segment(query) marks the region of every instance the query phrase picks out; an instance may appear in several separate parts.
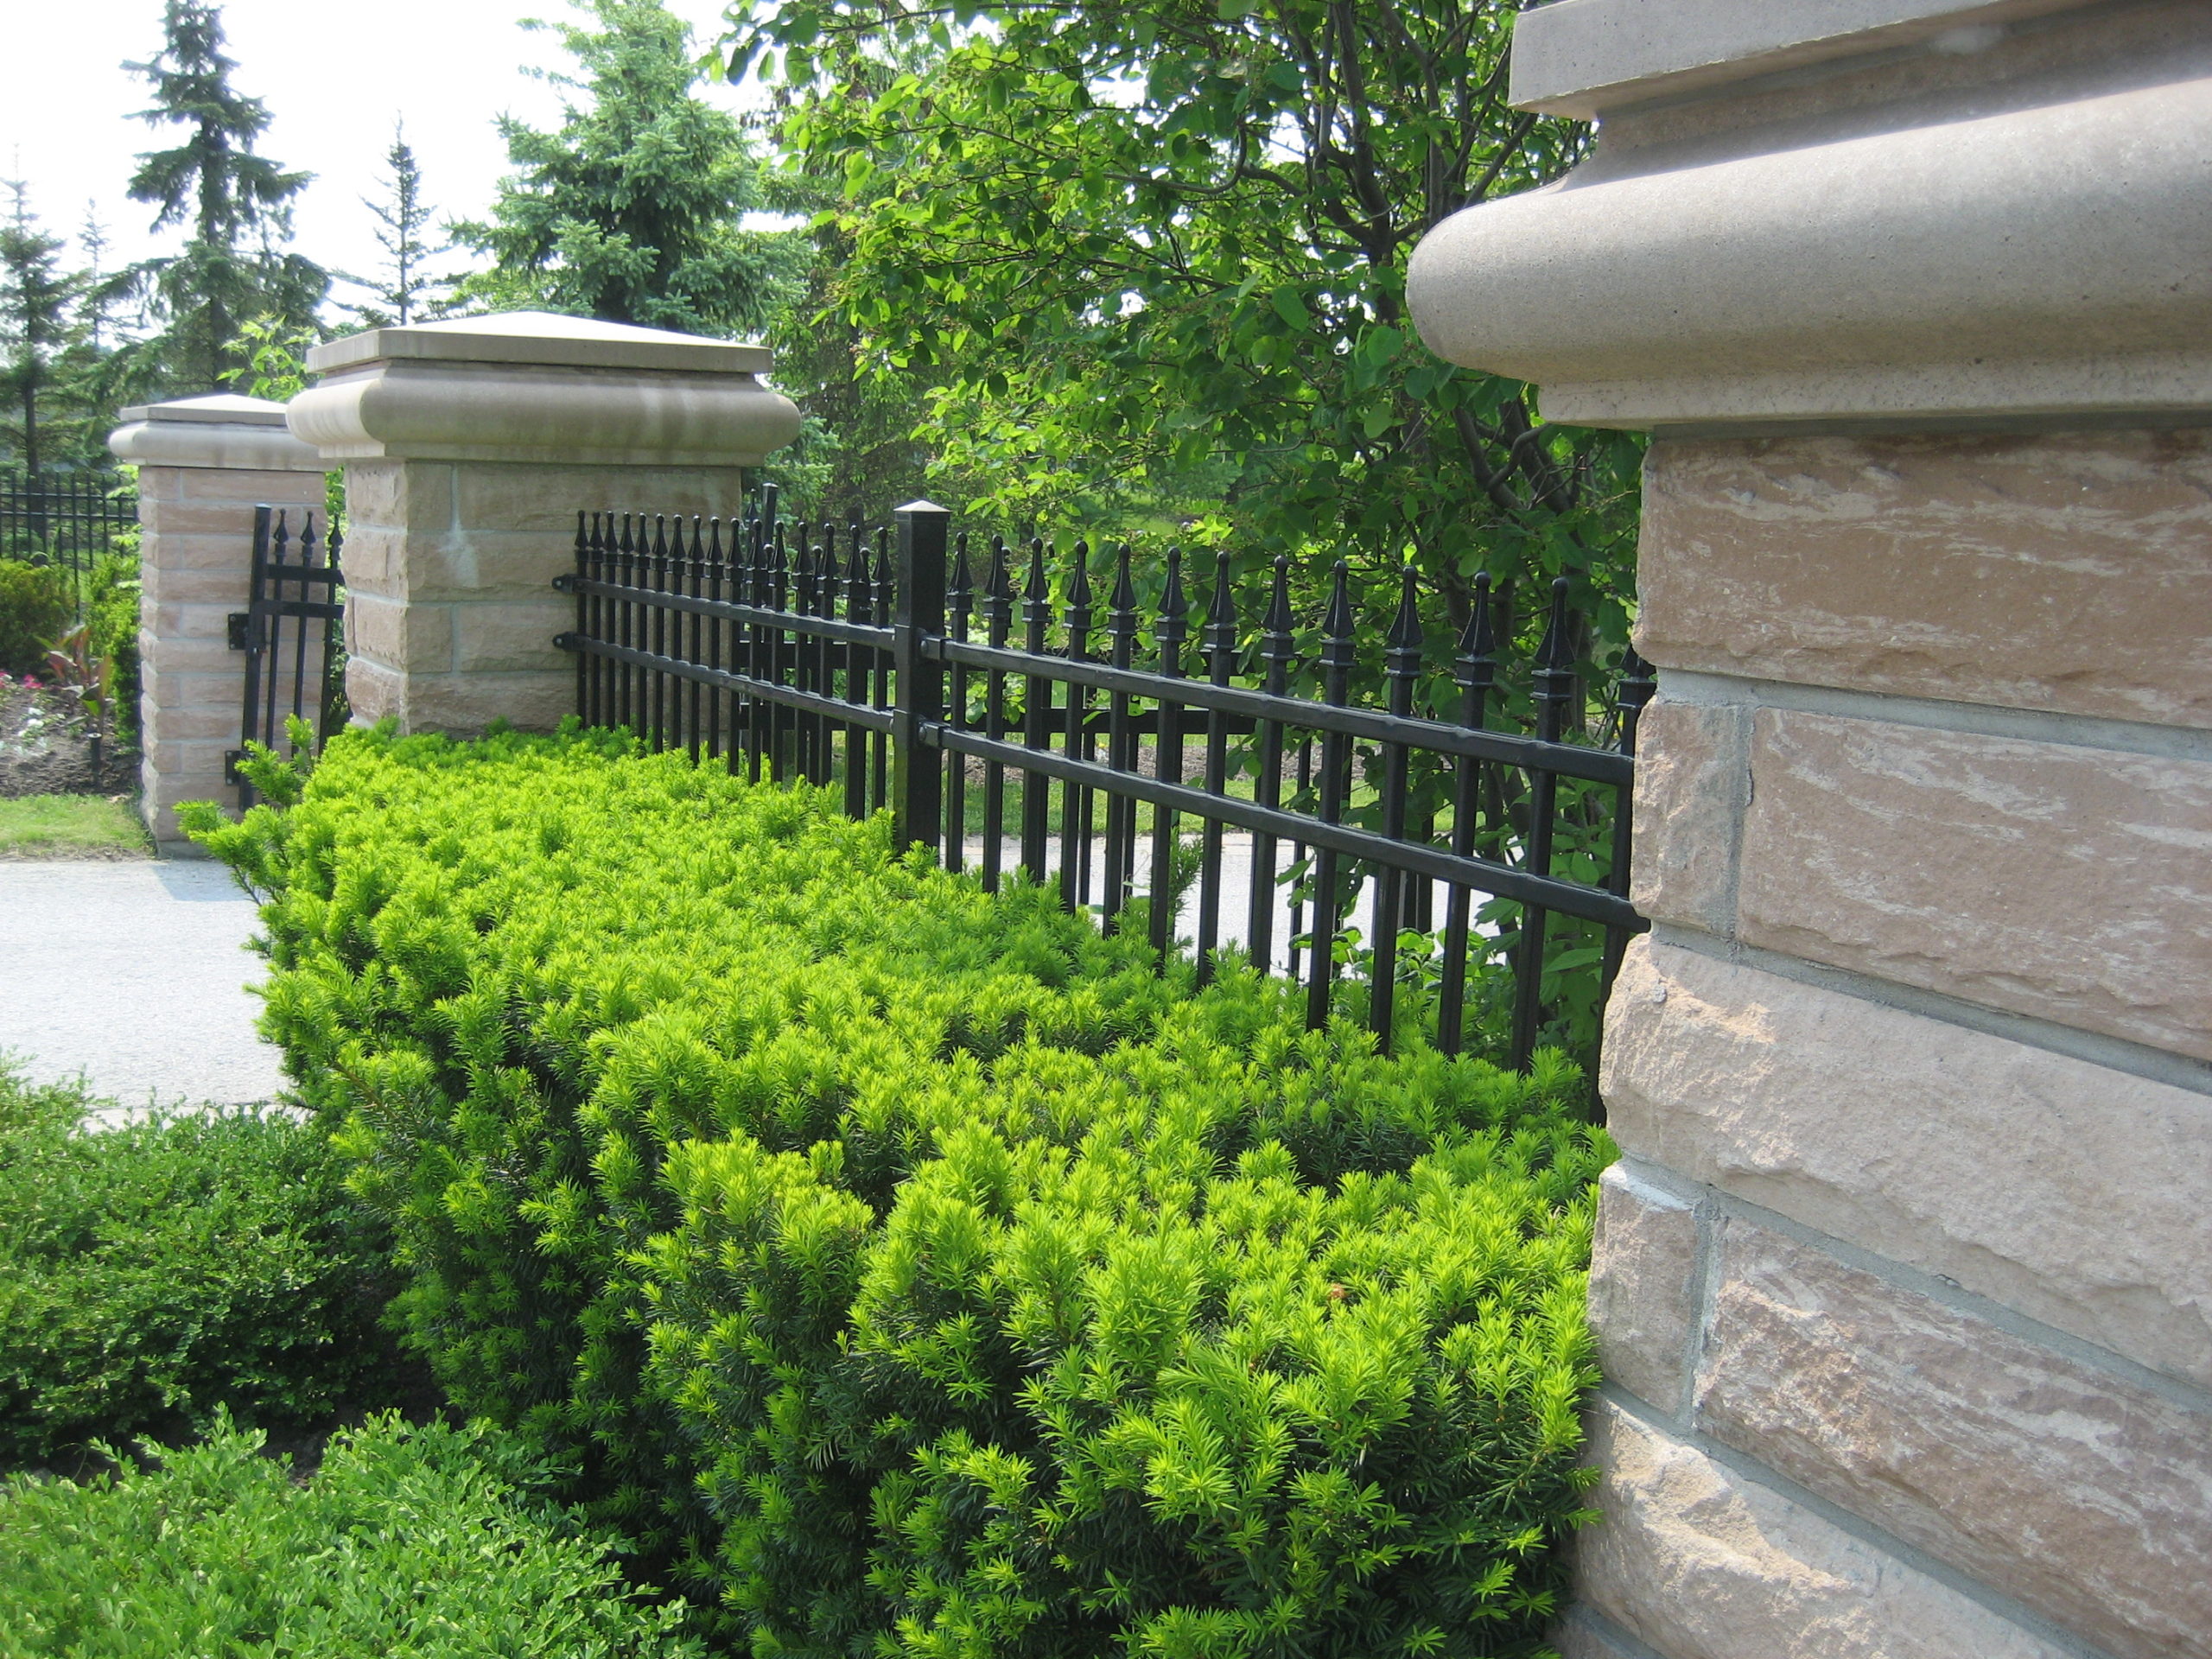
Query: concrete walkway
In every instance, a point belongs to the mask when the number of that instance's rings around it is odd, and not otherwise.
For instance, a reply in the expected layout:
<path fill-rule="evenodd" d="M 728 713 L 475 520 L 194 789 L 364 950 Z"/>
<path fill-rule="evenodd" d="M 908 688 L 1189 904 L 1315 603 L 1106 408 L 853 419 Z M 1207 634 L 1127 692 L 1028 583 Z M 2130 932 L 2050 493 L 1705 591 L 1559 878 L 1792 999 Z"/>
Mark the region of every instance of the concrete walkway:
<path fill-rule="evenodd" d="M 11 1051 L 34 1080 L 48 1082 L 85 1072 L 93 1093 L 128 1109 L 199 1103 L 232 1104 L 274 1099 L 283 1087 L 276 1050 L 258 1039 L 252 1027 L 262 1005 L 244 988 L 264 976 L 263 961 L 243 947 L 257 925 L 256 907 L 219 864 L 198 861 L 0 861 L 0 960 L 6 970 L 0 993 L 0 1050 Z"/>

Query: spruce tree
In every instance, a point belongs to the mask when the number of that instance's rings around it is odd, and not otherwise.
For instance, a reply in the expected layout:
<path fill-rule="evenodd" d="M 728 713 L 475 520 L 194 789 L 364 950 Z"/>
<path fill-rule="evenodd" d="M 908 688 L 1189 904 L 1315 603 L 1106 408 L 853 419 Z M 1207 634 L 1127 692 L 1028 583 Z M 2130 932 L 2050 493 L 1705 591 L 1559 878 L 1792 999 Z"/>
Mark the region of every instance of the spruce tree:
<path fill-rule="evenodd" d="M 791 233 L 747 233 L 738 229 L 741 213 L 758 205 L 757 173 L 735 118 L 691 95 L 700 71 L 690 54 L 688 28 L 656 0 L 590 0 L 587 9 L 598 26 L 528 24 L 555 29 L 583 73 L 544 77 L 579 93 L 557 132 L 541 132 L 508 117 L 499 123 L 518 173 L 503 181 L 489 221 L 454 224 L 455 236 L 494 260 L 493 269 L 465 280 L 457 297 L 499 307 L 520 305 L 716 335 L 762 327 L 804 251 Z"/>
<path fill-rule="evenodd" d="M 5 404 L 4 429 L 22 467 L 35 480 L 52 456 L 50 446 L 42 451 L 42 428 L 53 416 L 57 362 L 70 344 L 72 306 L 85 286 L 80 276 L 63 271 L 57 257 L 66 244 L 46 232 L 31 212 L 26 185 L 16 180 L 3 186 L 13 195 L 6 223 L 0 225 L 0 373 Z"/>
<path fill-rule="evenodd" d="M 143 155 L 128 194 L 158 208 L 153 229 L 188 224 L 191 235 L 182 252 L 133 267 L 130 283 L 167 325 L 156 344 L 156 377 L 176 385 L 216 390 L 245 363 L 236 339 L 248 320 L 272 317 L 292 327 L 311 327 L 329 280 L 323 269 L 282 246 L 290 238 L 289 204 L 313 175 L 287 169 L 252 149 L 271 118 L 264 102 L 235 91 L 229 79 L 237 62 L 225 54 L 219 8 L 203 0 L 167 0 L 164 49 L 149 62 L 124 65 L 149 79 L 154 88 L 153 106 L 139 114 L 149 125 L 181 124 L 187 135 L 177 147 Z"/>
<path fill-rule="evenodd" d="M 421 167 L 404 136 L 404 123 L 395 123 L 392 144 L 386 153 L 387 191 L 381 201 L 363 198 L 363 204 L 383 226 L 375 233 L 388 258 L 375 278 L 347 276 L 345 280 L 369 289 L 373 303 L 350 306 L 363 327 L 409 324 L 423 314 L 436 315 L 444 308 L 442 291 L 449 283 L 429 273 L 429 262 L 449 250 L 449 245 L 428 240 L 436 211 L 424 197 Z"/>

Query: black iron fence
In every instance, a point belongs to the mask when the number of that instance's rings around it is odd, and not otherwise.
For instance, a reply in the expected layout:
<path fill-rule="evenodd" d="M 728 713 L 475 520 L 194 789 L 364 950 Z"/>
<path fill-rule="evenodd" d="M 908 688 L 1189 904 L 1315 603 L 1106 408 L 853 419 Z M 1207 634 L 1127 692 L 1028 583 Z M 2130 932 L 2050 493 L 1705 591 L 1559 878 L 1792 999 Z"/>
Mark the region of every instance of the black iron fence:
<path fill-rule="evenodd" d="M 952 537 L 948 512 L 923 502 L 899 511 L 894 531 L 779 524 L 772 492 L 737 522 L 601 512 L 579 515 L 575 570 L 556 584 L 575 597 L 575 626 L 556 642 L 575 655 L 581 715 L 753 776 L 832 785 L 855 817 L 888 805 L 899 836 L 996 887 L 1010 865 L 1112 927 L 1141 925 L 1161 953 L 1187 932 L 1206 977 L 1227 951 L 1304 981 L 1313 1024 L 1365 980 L 1365 1019 L 1386 1043 L 1402 1018 L 1420 1017 L 1447 1052 L 1477 1040 L 1523 1065 L 1565 998 L 1599 1007 L 1629 937 L 1646 925 L 1626 899 L 1635 724 L 1655 683 L 1630 652 L 1613 691 L 1607 743 L 1564 741 L 1586 723 L 1564 582 L 1557 584 L 1532 676 L 1530 731 L 1492 729 L 1503 697 L 1491 594 L 1481 582 L 1442 675 L 1431 671 L 1415 577 L 1407 570 L 1377 675 L 1355 676 L 1361 645 L 1341 563 L 1319 630 L 1297 626 L 1280 559 L 1261 616 L 1237 594 L 1226 555 L 1213 558 L 1201 612 L 1180 556 L 1170 550 L 1160 598 L 1141 607 L 1124 545 L 1102 607 L 1084 546 L 1058 569 L 1040 540 L 1023 550 Z"/>
<path fill-rule="evenodd" d="M 137 525 L 137 503 L 134 487 L 126 474 L 26 472 L 0 472 L 0 556 L 39 564 L 56 564 L 84 575 L 99 556 L 110 550 L 113 535 Z"/>
<path fill-rule="evenodd" d="M 284 511 L 264 505 L 254 509 L 247 610 L 227 615 L 228 647 L 245 654 L 240 742 L 255 741 L 289 753 L 291 719 L 308 721 L 316 750 L 345 718 L 343 690 L 341 531 L 334 523 L 320 537 L 313 512 L 304 512 L 296 537 Z M 238 788 L 240 810 L 251 806 L 257 796 L 238 766 L 247 752 L 242 747 L 226 752 L 228 779 Z"/>

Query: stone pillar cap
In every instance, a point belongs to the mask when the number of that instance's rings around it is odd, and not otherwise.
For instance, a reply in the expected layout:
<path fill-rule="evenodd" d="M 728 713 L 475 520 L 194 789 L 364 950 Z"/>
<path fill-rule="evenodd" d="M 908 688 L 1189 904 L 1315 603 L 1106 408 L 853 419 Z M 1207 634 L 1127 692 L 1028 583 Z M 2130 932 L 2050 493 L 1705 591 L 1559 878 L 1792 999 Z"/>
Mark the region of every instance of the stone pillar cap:
<path fill-rule="evenodd" d="M 313 446 L 300 442 L 287 430 L 287 404 L 233 393 L 212 393 L 126 408 L 119 412 L 124 423 L 109 436 L 108 448 L 118 458 L 134 464 L 256 471 L 329 471 Z"/>
<path fill-rule="evenodd" d="M 290 430 L 334 461 L 384 459 L 711 467 L 754 465 L 798 436 L 801 420 L 796 406 L 756 378 L 772 364 L 767 348 L 662 330 L 540 312 L 522 312 L 368 331 L 313 348 L 307 365 L 324 378 L 288 406 Z"/>
<path fill-rule="evenodd" d="M 305 360 L 309 371 L 330 376 L 377 363 L 410 359 L 445 362 L 661 371 L 696 373 L 755 374 L 770 369 L 772 354 L 760 345 L 722 340 L 666 330 L 538 311 L 524 311 L 367 330 L 310 348 Z"/>
<path fill-rule="evenodd" d="M 2212 49 L 2202 0 L 1558 0 L 1520 15 L 1513 49 L 1516 100 L 1551 111 L 1602 114 L 1598 153 L 1556 184 L 1464 209 L 1427 232 L 1408 262 L 1408 305 L 1422 339 L 1445 359 L 1536 384 L 1546 418 L 1564 424 L 1692 430 L 1971 429 L 2198 423 L 2212 417 Z"/>
<path fill-rule="evenodd" d="M 1971 50 L 1982 31 L 2010 21 L 2094 4 L 2097 0 L 1700 0 L 1688 5 L 1662 0 L 1554 0 L 1517 18 L 1511 54 L 1510 101 L 1516 107 L 1586 120 L 1599 120 L 1608 112 L 1848 56 L 1930 43 Z"/>

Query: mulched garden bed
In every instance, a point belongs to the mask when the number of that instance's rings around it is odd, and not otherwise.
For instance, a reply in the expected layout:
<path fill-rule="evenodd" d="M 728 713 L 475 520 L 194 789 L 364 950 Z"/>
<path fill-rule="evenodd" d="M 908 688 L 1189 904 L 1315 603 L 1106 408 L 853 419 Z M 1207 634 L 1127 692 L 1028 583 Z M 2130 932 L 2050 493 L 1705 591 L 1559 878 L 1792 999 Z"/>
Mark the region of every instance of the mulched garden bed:
<path fill-rule="evenodd" d="M 130 787 L 136 779 L 139 757 L 135 746 L 122 746 L 111 740 L 103 747 L 99 776 L 94 776 L 88 722 L 74 696 L 47 687 L 0 677 L 0 798 L 60 794 L 107 794 Z"/>

